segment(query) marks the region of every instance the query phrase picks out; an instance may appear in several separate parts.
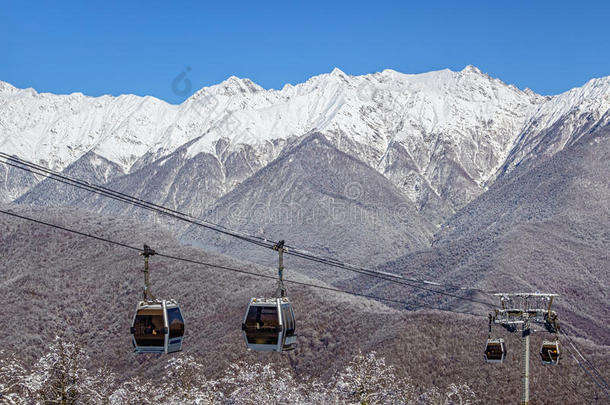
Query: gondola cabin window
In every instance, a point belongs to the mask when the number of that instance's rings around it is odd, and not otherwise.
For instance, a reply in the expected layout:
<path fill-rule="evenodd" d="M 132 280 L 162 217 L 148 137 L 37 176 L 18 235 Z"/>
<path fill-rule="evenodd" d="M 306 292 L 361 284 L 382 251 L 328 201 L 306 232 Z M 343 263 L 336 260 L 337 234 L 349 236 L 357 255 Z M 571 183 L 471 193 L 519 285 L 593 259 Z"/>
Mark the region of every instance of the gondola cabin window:
<path fill-rule="evenodd" d="M 277 344 L 278 334 L 277 328 L 279 327 L 278 315 L 276 306 L 251 306 L 246 319 L 246 331 L 248 338 L 248 342 L 252 344 Z"/>
<path fill-rule="evenodd" d="M 178 337 L 182 337 L 184 334 L 184 321 L 181 314 L 179 308 L 168 308 L 167 311 L 168 320 L 169 328 L 169 337 L 170 339 Z"/>
<path fill-rule="evenodd" d="M 163 313 L 162 309 L 144 309 L 138 311 L 136 317 L 134 325 L 135 330 L 134 335 L 136 342 L 138 346 L 164 346 L 164 338 L 163 330 L 164 326 Z"/>
<path fill-rule="evenodd" d="M 275 329 L 279 324 L 278 320 L 277 307 L 273 306 L 254 306 L 250 308 L 246 322 L 246 327 L 253 327 L 257 329 Z"/>

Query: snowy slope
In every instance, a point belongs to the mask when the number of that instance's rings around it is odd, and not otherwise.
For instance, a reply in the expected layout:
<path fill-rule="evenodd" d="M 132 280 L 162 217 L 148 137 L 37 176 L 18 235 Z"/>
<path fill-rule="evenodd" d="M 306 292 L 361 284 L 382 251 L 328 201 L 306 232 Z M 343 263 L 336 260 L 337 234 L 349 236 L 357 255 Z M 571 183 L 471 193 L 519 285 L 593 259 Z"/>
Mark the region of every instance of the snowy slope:
<path fill-rule="evenodd" d="M 83 158 L 99 157 L 126 173 L 134 173 L 185 148 L 184 161 L 203 155 L 218 160 L 222 170 L 225 156 L 241 156 L 243 173 L 225 171 L 218 176 L 221 183 L 226 178 L 236 179 L 218 189 L 223 194 L 278 156 L 286 145 L 294 144 L 296 138 L 315 131 L 321 133 L 340 150 L 358 158 L 384 175 L 430 217 L 445 218 L 483 192 L 508 160 L 513 165 L 531 155 L 539 154 L 545 144 L 536 143 L 537 135 L 575 111 L 590 114 L 590 121 L 596 124 L 607 110 L 609 78 L 594 80 L 583 87 L 554 97 L 542 97 L 528 90 L 523 91 L 488 76 L 471 65 L 459 72 L 447 70 L 411 75 L 390 70 L 362 76 L 349 76 L 337 69 L 293 86 L 288 84 L 280 90 L 266 90 L 249 80 L 232 77 L 217 85 L 203 88 L 180 105 L 171 105 L 152 97 L 122 96 L 88 97 L 78 93 L 67 95 L 40 94 L 31 89 L 20 90 L 0 81 L 0 150 L 61 170 Z M 27 190 L 25 180 L 17 191 L 4 186 L 11 199 Z M 553 154 L 565 140 L 559 140 L 548 150 Z"/>
<path fill-rule="evenodd" d="M 541 105 L 527 122 L 520 136 L 515 139 L 514 145 L 507 159 L 502 168 L 501 173 L 507 173 L 523 163 L 527 166 L 535 165 L 578 141 L 582 136 L 610 123 L 610 77 L 589 80 L 585 85 L 553 97 L 547 102 Z"/>
<path fill-rule="evenodd" d="M 40 94 L 31 89 L 0 93 L 0 114 L 1 120 L 0 149 L 4 152 L 43 164 L 57 170 L 61 170 L 91 151 L 117 164 L 127 171 L 135 161 L 147 151 L 158 137 L 163 136 L 163 129 L 176 118 L 177 108 L 155 98 L 126 95 L 116 97 L 104 96 L 95 98 L 76 93 L 67 95 Z"/>

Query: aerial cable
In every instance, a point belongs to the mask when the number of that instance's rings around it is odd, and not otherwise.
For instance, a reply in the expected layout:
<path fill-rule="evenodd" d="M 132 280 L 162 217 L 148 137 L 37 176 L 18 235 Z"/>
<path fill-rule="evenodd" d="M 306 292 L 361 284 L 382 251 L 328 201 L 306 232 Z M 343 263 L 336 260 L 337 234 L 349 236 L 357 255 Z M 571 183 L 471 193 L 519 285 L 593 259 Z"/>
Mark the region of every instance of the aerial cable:
<path fill-rule="evenodd" d="M 53 180 L 82 189 L 97 194 L 165 215 L 219 232 L 225 234 L 268 248 L 272 248 L 273 243 L 264 239 L 232 231 L 227 231 L 225 227 L 196 219 L 188 214 L 184 214 L 174 210 L 154 204 L 138 198 L 83 181 L 72 178 L 35 164 L 12 157 L 0 152 L 0 157 L 19 163 L 1 162 L 7 165 L 36 174 L 48 176 Z"/>
<path fill-rule="evenodd" d="M 562 329 L 560 333 L 565 337 L 572 348 L 591 370 L 595 377 L 591 376 L 601 383 L 595 383 L 599 385 L 601 384 L 603 389 L 610 398 L 610 391 L 607 383 L 604 378 L 599 372 L 593 363 L 587 359 L 577 347 L 575 343 L 571 337 L 566 334 Z M 581 364 L 581 362 L 576 359 L 573 354 L 572 355 L 582 368 L 589 374 L 589 373 Z"/>
<path fill-rule="evenodd" d="M 607 390 L 608 388 L 608 383 L 606 382 L 593 363 L 586 358 L 578 348 L 572 337 L 571 337 L 564 332 L 566 331 L 562 329 L 560 332 L 562 334 L 566 337 L 568 341 L 578 355 L 583 361 L 589 365 L 589 366 L 603 383 L 606 388 Z"/>
<path fill-rule="evenodd" d="M 589 370 L 587 370 L 574 354 L 570 351 L 570 354 L 579 366 L 592 381 L 604 392 L 609 399 L 610 399 L 610 393 L 608 392 L 608 388 L 603 386 L 603 378 L 601 383 L 593 376 Z"/>
<path fill-rule="evenodd" d="M 431 292 L 437 294 L 484 305 L 486 306 L 493 307 L 491 303 L 446 292 L 437 290 L 412 283 L 408 279 L 404 279 L 399 276 L 394 276 L 389 273 L 355 269 L 346 267 L 332 262 L 328 262 L 320 261 L 315 258 L 311 258 L 310 260 L 318 262 L 350 271 L 387 281 L 396 284 L 407 286 L 418 289 Z M 289 254 L 290 250 L 286 253 Z M 442 286 L 440 283 L 438 286 Z"/>
<path fill-rule="evenodd" d="M 119 246 L 140 252 L 144 252 L 141 248 L 124 243 L 79 231 L 69 228 L 15 213 L 0 209 L 0 213 L 43 225 L 55 228 L 64 231 L 76 234 Z M 196 260 L 168 254 L 164 254 L 157 251 L 156 254 L 157 256 L 184 262 L 212 267 L 234 272 L 268 279 L 277 280 L 276 276 L 265 275 L 253 272 Z M 404 301 L 386 298 L 382 298 L 371 294 L 365 294 L 352 292 L 332 287 L 323 286 L 292 280 L 284 280 L 284 282 L 304 286 L 348 294 L 356 296 L 368 298 L 405 305 L 411 305 L 411 303 Z M 453 297 L 464 300 L 471 301 L 471 299 L 458 296 Z M 431 292 L 447 295 L 446 294 L 432 289 Z M 453 311 L 460 313 L 460 311 Z"/>
<path fill-rule="evenodd" d="M 190 215 L 137 198 L 132 196 L 84 181 L 76 179 L 34 163 L 0 152 L 0 157 L 18 163 L 1 162 L 22 170 L 42 175 L 47 175 L 52 179 L 79 188 L 139 207 L 165 215 L 246 241 L 268 249 L 273 249 L 277 242 L 268 239 L 231 230 L 223 226 L 206 221 L 200 220 Z M 467 291 L 476 291 L 489 295 L 493 293 L 481 289 L 457 286 L 449 284 L 443 284 L 426 280 L 409 278 L 399 275 L 365 268 L 349 264 L 335 259 L 317 256 L 303 249 L 287 246 L 289 248 L 286 253 L 307 260 L 362 274 L 392 282 L 394 278 L 402 281 L 396 283 L 439 293 L 439 291 L 429 288 L 417 287 L 406 282 L 422 284 L 430 286 L 445 287 Z M 456 298 L 460 296 L 446 293 L 444 295 Z M 475 300 L 472 302 L 478 302 L 487 305 L 492 305 Z M 37 169 L 35 171 L 29 169 Z"/>
<path fill-rule="evenodd" d="M 276 242 L 271 240 L 231 230 L 221 225 L 197 219 L 193 216 L 140 199 L 135 197 L 84 181 L 76 179 L 28 161 L 0 152 L 1 157 L 38 170 L 35 172 L 24 167 L 7 162 L 1 162 L 11 166 L 38 174 L 49 175 L 51 179 L 120 201 L 163 214 L 231 236 L 253 243 L 266 248 L 272 249 Z M 426 280 L 407 278 L 399 275 L 367 269 L 339 261 L 335 259 L 316 256 L 305 250 L 292 247 L 288 254 L 319 263 L 329 265 L 350 271 L 359 270 L 375 274 L 383 275 L 386 280 L 390 277 L 418 283 L 439 286 L 444 286 L 456 289 L 477 291 L 487 294 L 492 293 L 474 288 L 465 288 L 448 284 L 442 284 Z"/>
<path fill-rule="evenodd" d="M 444 283 L 440 283 L 423 279 L 417 279 L 406 277 L 402 275 L 376 270 L 369 269 L 362 267 L 342 262 L 335 259 L 320 258 L 320 257 L 309 254 L 303 254 L 301 250 L 293 251 L 295 250 L 288 250 L 287 254 L 313 261 L 340 268 L 345 270 L 363 273 L 362 272 L 389 277 L 401 280 L 432 286 L 444 287 L 466 291 L 473 291 L 480 292 L 487 295 L 491 295 L 494 293 L 477 288 L 469 287 L 463 287 L 451 284 Z"/>

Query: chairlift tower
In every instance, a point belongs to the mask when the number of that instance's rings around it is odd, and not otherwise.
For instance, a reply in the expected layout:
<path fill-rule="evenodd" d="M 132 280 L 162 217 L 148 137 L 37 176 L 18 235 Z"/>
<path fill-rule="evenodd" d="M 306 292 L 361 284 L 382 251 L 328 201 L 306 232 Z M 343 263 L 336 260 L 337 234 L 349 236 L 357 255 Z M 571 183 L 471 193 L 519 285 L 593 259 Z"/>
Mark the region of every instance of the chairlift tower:
<path fill-rule="evenodd" d="M 530 323 L 532 322 L 544 325 L 547 330 L 551 333 L 557 334 L 559 329 L 556 312 L 551 309 L 553 301 L 559 294 L 533 293 L 498 293 L 493 295 L 500 298 L 500 308 L 495 309 L 495 313 L 490 315 L 490 320 L 504 327 L 511 332 L 516 331 L 517 325 L 521 325 L 522 341 L 522 392 L 521 405 L 529 405 L 529 386 L 530 338 Z M 545 349 L 545 341 L 541 350 L 541 355 L 545 364 L 557 364 L 559 355 L 557 342 L 555 340 L 554 349 Z M 549 361 L 545 363 L 545 356 L 549 356 Z"/>

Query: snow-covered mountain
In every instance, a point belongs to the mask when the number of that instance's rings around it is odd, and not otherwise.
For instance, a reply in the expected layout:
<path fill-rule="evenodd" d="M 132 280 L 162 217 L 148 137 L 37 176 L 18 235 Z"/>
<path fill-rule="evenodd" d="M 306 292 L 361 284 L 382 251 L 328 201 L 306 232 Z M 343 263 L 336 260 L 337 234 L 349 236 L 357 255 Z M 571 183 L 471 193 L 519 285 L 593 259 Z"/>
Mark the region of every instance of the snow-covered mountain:
<path fill-rule="evenodd" d="M 554 97 L 550 98 L 548 102 L 542 104 L 528 120 L 520 134 L 516 139 L 508 157 L 503 165 L 501 173 L 506 173 L 521 165 L 531 167 L 552 156 L 566 147 L 574 144 L 584 135 L 592 132 L 596 129 L 606 126 L 610 123 L 610 77 L 589 80 L 583 87 L 573 89 Z"/>
<path fill-rule="evenodd" d="M 459 72 L 447 70 L 411 75 L 390 70 L 362 76 L 350 76 L 337 69 L 297 85 L 286 85 L 280 90 L 266 90 L 249 80 L 232 77 L 217 85 L 203 88 L 180 105 L 171 105 L 155 98 L 129 95 L 88 97 L 81 94 L 57 95 L 17 89 L 6 83 L 0 83 L 0 150 L 60 170 L 72 170 L 76 167 L 95 167 L 95 182 L 108 182 L 117 179 L 131 187 L 136 184 L 139 195 L 145 196 L 150 188 L 155 189 L 155 200 L 185 209 L 193 198 L 187 191 L 176 194 L 177 186 L 199 175 L 206 178 L 201 190 L 209 196 L 193 210 L 200 212 L 274 159 L 308 133 L 319 132 L 338 149 L 361 160 L 388 178 L 428 218 L 438 223 L 481 193 L 498 175 L 535 156 L 550 155 L 561 149 L 572 129 L 607 124 L 610 78 L 594 79 L 581 88 L 553 97 L 543 97 L 528 90 L 523 91 L 490 77 L 471 65 Z M 0 166 L 1 201 L 11 201 L 29 192 L 38 180 Z M 566 128 L 560 139 L 543 141 L 544 135 L 559 124 Z M 160 172 L 165 173 L 166 184 L 160 188 L 156 183 Z M 124 175 L 136 176 L 131 181 L 123 179 Z"/>

